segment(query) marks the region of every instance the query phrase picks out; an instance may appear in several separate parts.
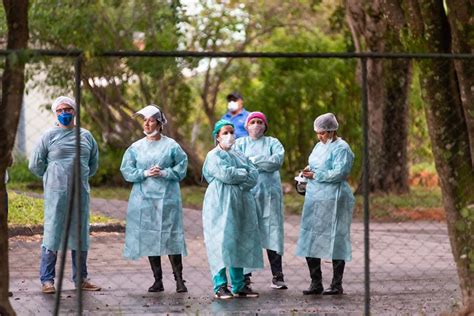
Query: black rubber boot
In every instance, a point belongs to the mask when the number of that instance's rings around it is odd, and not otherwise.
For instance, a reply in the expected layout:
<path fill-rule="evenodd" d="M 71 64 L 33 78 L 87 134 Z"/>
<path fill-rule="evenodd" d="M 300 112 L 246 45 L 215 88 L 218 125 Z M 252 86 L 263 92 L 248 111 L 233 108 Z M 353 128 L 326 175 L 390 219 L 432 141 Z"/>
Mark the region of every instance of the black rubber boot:
<path fill-rule="evenodd" d="M 151 268 L 153 272 L 154 278 L 155 280 L 153 284 L 148 290 L 148 292 L 159 292 L 164 291 L 164 289 L 162 281 L 162 277 L 161 260 L 160 256 L 150 256 L 148 257 L 150 264 Z"/>
<path fill-rule="evenodd" d="M 306 257 L 306 259 L 310 273 L 311 278 L 311 282 L 310 286 L 308 290 L 304 290 L 303 293 L 305 295 L 318 295 L 323 293 L 322 277 L 321 270 L 321 260 L 320 258 L 316 258 Z"/>
<path fill-rule="evenodd" d="M 342 280 L 345 266 L 345 261 L 343 260 L 334 260 L 332 261 L 333 267 L 333 277 L 332 282 L 330 287 L 323 292 L 323 295 L 338 295 L 343 294 Z"/>
<path fill-rule="evenodd" d="M 182 256 L 180 255 L 169 255 L 169 259 L 171 264 L 174 276 L 176 283 L 176 292 L 179 293 L 188 292 L 187 288 L 184 283 L 187 281 L 183 280 L 182 273 L 183 268 L 182 261 Z"/>

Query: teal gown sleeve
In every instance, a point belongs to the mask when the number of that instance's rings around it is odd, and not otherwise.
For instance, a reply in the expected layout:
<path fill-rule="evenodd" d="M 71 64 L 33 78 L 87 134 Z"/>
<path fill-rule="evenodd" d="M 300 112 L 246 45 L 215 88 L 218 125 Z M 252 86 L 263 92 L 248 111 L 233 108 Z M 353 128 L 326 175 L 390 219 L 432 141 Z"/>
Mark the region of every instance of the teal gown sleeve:
<path fill-rule="evenodd" d="M 269 172 L 274 172 L 280 170 L 283 164 L 285 151 L 283 145 L 278 140 L 273 138 L 270 146 L 270 150 L 272 154 L 269 156 L 262 155 L 258 155 L 253 158 L 253 162 L 257 167 L 259 171 Z"/>
<path fill-rule="evenodd" d="M 326 170 L 314 169 L 316 182 L 322 182 L 335 183 L 340 182 L 346 180 L 350 172 L 352 166 L 353 160 L 353 155 L 347 148 L 343 147 L 338 147 L 333 154 L 332 169 Z"/>
<path fill-rule="evenodd" d="M 142 182 L 146 178 L 144 174 L 144 169 L 137 168 L 137 154 L 135 148 L 129 147 L 126 151 L 124 155 L 120 169 L 124 178 L 127 182 L 131 182 L 133 183 L 138 182 Z"/>
<path fill-rule="evenodd" d="M 89 162 L 89 177 L 92 177 L 97 172 L 99 164 L 98 162 L 99 160 L 99 152 L 97 143 L 93 137 L 90 137 L 91 141 L 91 150 Z"/>
<path fill-rule="evenodd" d="M 48 141 L 45 134 L 41 138 L 34 151 L 32 152 L 29 163 L 29 170 L 36 176 L 42 178 L 47 168 Z"/>
<path fill-rule="evenodd" d="M 173 159 L 175 163 L 174 166 L 163 169 L 165 173 L 164 179 L 170 181 L 179 181 L 183 180 L 186 175 L 188 163 L 188 159 L 186 154 L 182 148 L 178 144 L 172 151 Z"/>
<path fill-rule="evenodd" d="M 226 160 L 222 159 L 213 159 L 206 164 L 207 170 L 206 169 L 207 174 L 216 179 L 226 184 L 241 184 L 247 181 L 248 171 L 244 168 L 238 168 L 229 164 Z"/>

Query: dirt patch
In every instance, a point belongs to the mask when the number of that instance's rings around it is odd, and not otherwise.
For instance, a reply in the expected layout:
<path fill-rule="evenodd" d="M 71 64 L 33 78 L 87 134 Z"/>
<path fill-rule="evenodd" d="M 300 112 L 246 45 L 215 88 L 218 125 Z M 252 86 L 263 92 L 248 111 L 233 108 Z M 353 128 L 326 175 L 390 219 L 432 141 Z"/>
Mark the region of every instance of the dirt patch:
<path fill-rule="evenodd" d="M 438 221 L 438 222 L 445 221 L 445 214 L 444 209 L 440 208 L 421 209 L 417 208 L 413 209 L 406 209 L 400 208 L 402 209 L 397 209 L 393 212 L 393 216 L 401 218 L 405 220 L 415 220 L 415 221 L 419 220 Z"/>
<path fill-rule="evenodd" d="M 439 179 L 437 174 L 426 171 L 420 171 L 410 175 L 410 179 L 409 180 L 410 186 L 411 186 L 434 187 L 439 186 Z"/>

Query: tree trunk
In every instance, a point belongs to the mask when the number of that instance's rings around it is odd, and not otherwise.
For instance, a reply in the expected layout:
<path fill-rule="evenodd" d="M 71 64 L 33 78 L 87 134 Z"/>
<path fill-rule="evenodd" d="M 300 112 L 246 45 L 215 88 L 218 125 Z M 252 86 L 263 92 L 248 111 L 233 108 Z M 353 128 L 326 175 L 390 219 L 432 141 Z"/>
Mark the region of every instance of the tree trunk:
<path fill-rule="evenodd" d="M 409 192 L 407 147 L 408 141 L 408 96 L 411 74 L 411 62 L 407 60 L 393 60 L 369 59 L 367 63 L 367 77 L 369 121 L 369 159 L 370 167 L 369 184 L 370 192 L 399 193 Z M 346 16 L 357 51 L 364 51 L 379 52 L 400 50 L 401 44 L 393 29 L 392 21 L 386 18 L 386 13 L 382 1 L 368 1 L 346 0 Z"/>
<path fill-rule="evenodd" d="M 8 57 L 6 61 L 2 79 L 2 96 L 0 112 L 0 135 L 5 135 L 0 140 L 0 152 L 5 154 L 0 155 L 0 255 L 2 259 L 0 261 L 0 315 L 15 315 L 8 298 L 9 280 L 8 239 L 8 215 L 6 189 L 4 176 L 12 153 L 23 99 L 24 85 L 24 56 L 18 55 L 13 55 Z M 2 0 L 7 18 L 8 32 L 7 49 L 23 49 L 27 47 L 28 35 L 28 0 Z"/>
<path fill-rule="evenodd" d="M 467 69 L 462 69 L 462 62 L 457 65 L 451 60 L 432 59 L 420 61 L 422 90 L 429 131 L 432 144 L 436 167 L 440 180 L 449 235 L 451 246 L 459 277 L 462 296 L 466 314 L 474 312 L 474 299 L 473 295 L 474 275 L 474 255 L 473 251 L 474 239 L 474 172 L 472 164 L 472 149 L 470 139 L 470 131 L 472 131 L 472 117 L 468 118 L 463 102 L 462 80 L 460 80 L 459 70 L 464 73 Z M 443 7 L 443 1 L 409 1 L 405 14 L 410 21 L 416 43 L 420 43 L 427 51 L 437 53 L 445 53 L 452 52 L 452 43 L 451 30 L 446 13 Z M 450 17 L 452 24 L 458 23 L 455 17 Z"/>
<path fill-rule="evenodd" d="M 474 53 L 473 39 L 474 33 L 474 22 L 471 20 L 474 15 L 474 2 L 467 0 L 448 0 L 447 3 L 449 12 L 448 17 L 451 31 L 452 41 L 452 53 Z M 468 128 L 468 134 L 471 153 L 471 162 L 474 169 L 474 62 L 472 59 L 468 60 L 459 60 L 454 61 L 460 91 L 462 104 Z"/>

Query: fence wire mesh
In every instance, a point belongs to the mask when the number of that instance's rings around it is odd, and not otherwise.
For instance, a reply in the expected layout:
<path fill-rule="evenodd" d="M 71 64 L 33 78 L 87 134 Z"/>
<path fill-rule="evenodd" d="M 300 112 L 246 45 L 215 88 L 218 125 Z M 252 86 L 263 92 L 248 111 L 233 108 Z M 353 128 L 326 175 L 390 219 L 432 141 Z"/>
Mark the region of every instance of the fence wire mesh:
<path fill-rule="evenodd" d="M 72 314 L 82 310 L 86 314 L 153 314 L 157 313 L 200 314 L 243 313 L 355 313 L 368 312 L 364 296 L 369 295 L 370 311 L 375 314 L 430 314 L 457 309 L 461 301 L 458 278 L 449 239 L 437 174 L 433 167 L 433 155 L 424 117 L 426 82 L 418 82 L 414 74 L 409 97 L 409 127 L 408 152 L 410 164 L 429 167 L 410 170 L 410 192 L 398 195 L 370 193 L 370 293 L 367 293 L 365 270 L 364 209 L 362 196 L 357 194 L 351 227 L 352 259 L 346 263 L 343 281 L 344 295 L 333 296 L 303 295 L 302 291 L 310 287 L 311 279 L 305 258 L 295 256 L 304 198 L 295 192 L 293 177 L 306 165 L 298 165 L 293 153 L 287 152 L 284 167 L 292 163 L 291 172 L 281 171 L 284 206 L 284 239 L 283 274 L 288 290 L 276 290 L 271 287 L 273 278 L 266 252 L 263 253 L 264 268 L 253 272 L 250 287 L 261 295 L 256 299 L 219 300 L 214 298 L 213 286 L 204 239 L 202 205 L 206 188 L 205 180 L 200 186 L 187 179 L 181 183 L 182 214 L 187 255 L 182 257 L 183 275 L 188 292 L 176 293 L 176 283 L 171 264 L 166 255 L 161 257 L 163 292 L 151 293 L 147 290 L 155 282 L 148 258 L 129 260 L 123 257 L 128 203 L 132 186 L 123 182 L 120 186 L 104 185 L 91 178 L 90 219 L 90 246 L 87 257 L 87 269 L 90 282 L 101 287 L 101 291 L 84 291 L 79 308 L 75 285 L 72 281 L 72 265 L 70 249 L 67 253 L 62 291 L 58 294 L 61 314 Z M 42 243 L 44 190 L 41 182 L 28 171 L 29 158 L 39 140 L 57 121 L 50 109 L 51 98 L 47 88 L 35 88 L 43 79 L 33 76 L 28 83 L 29 90 L 25 96 L 17 138 L 15 162 L 9 170 L 9 245 L 11 303 L 19 315 L 54 313 L 55 296 L 42 293 L 42 285 L 39 279 Z M 367 126 L 351 129 L 344 125 L 355 121 L 361 124 L 360 96 L 356 103 L 343 99 L 344 106 L 327 104 L 313 110 L 299 109 L 302 115 L 308 115 L 310 123 L 319 114 L 329 111 L 336 113 L 341 125 L 341 135 L 352 147 L 357 157 L 349 181 L 354 192 L 361 184 L 363 147 L 368 145 L 363 141 L 362 132 Z M 111 170 L 113 158 L 121 160 L 125 147 L 112 153 L 103 152 L 100 145 L 99 178 L 116 177 L 120 170 Z M 87 93 L 81 103 L 83 127 L 91 125 L 90 115 L 100 115 L 88 105 L 92 97 Z M 202 134 L 196 142 L 191 131 L 197 125 L 187 122 L 180 134 L 185 136 L 177 141 L 184 147 L 202 140 Z M 332 261 L 326 257 L 321 261 L 322 283 L 327 289 L 333 276 Z M 288 137 L 297 137 L 293 130 L 303 130 L 312 146 L 317 143 L 311 126 L 303 127 L 296 124 L 287 128 Z M 95 85 L 105 87 L 113 85 L 109 79 L 115 76 L 96 74 L 97 82 L 82 82 L 82 89 Z M 436 67 L 451 69 L 453 61 L 449 59 L 423 59 Z M 132 128 L 113 117 L 98 117 L 107 125 L 127 129 Z M 168 104 L 165 111 L 171 124 L 180 124 L 173 116 L 180 111 Z M 130 112 L 129 104 L 140 104 L 126 97 L 116 111 Z M 100 141 L 110 130 L 91 129 L 93 137 Z M 202 159 L 212 147 L 211 136 L 206 144 L 200 144 Z M 319 58 L 318 63 L 350 62 L 354 61 Z M 209 123 L 200 123 L 201 134 L 210 132 Z M 130 133 L 129 145 L 138 140 L 139 128 L 137 133 Z M 66 94 L 73 96 L 74 78 L 70 77 L 70 88 Z M 164 134 L 173 138 L 177 131 L 164 129 Z M 260 111 L 247 99 L 249 110 Z M 121 88 L 135 85 L 125 79 Z M 308 158 L 313 146 L 300 155 Z M 451 102 L 456 102 L 460 95 L 451 94 Z M 339 88 L 335 85 L 330 92 L 336 95 Z M 464 126 L 452 126 L 452 131 L 461 130 Z M 60 252 L 56 266 L 56 277 L 59 270 Z M 195 121 L 203 121 L 203 115 L 196 115 Z M 446 121 L 456 121 L 456 113 Z M 361 89 L 354 87 L 357 96 L 361 94 Z M 346 74 L 337 74 L 335 82 Z M 354 79 L 364 86 L 367 81 Z"/>

